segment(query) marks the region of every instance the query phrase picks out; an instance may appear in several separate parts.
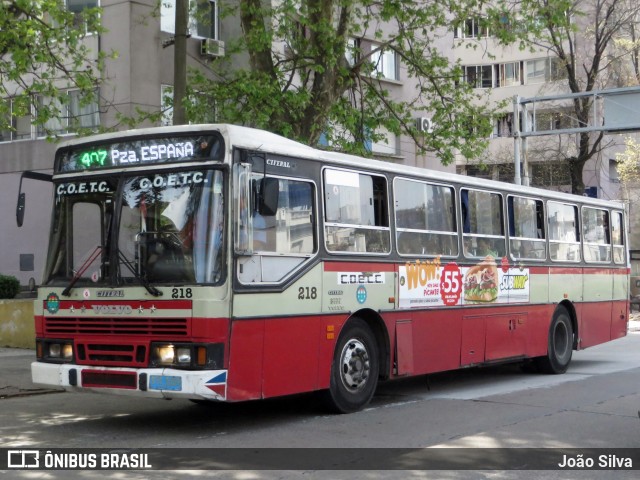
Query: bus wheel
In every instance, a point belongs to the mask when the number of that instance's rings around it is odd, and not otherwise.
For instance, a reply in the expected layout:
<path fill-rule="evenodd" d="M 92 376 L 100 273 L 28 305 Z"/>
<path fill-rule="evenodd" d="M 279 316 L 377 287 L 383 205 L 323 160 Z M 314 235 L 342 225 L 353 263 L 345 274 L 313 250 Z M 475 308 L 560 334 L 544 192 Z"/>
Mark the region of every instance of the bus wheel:
<path fill-rule="evenodd" d="M 376 389 L 379 371 L 378 350 L 374 335 L 366 323 L 357 317 L 348 322 L 339 337 L 334 354 L 331 372 L 330 387 L 326 395 L 327 403 L 332 410 L 341 413 L 349 413 L 362 409 L 371 399 Z"/>
<path fill-rule="evenodd" d="M 539 370 L 545 373 L 558 374 L 565 373 L 571 360 L 573 348 L 573 329 L 571 319 L 569 314 L 565 307 L 559 306 L 555 312 L 550 326 L 548 342 L 548 351 L 547 356 L 536 358 L 536 364 Z"/>

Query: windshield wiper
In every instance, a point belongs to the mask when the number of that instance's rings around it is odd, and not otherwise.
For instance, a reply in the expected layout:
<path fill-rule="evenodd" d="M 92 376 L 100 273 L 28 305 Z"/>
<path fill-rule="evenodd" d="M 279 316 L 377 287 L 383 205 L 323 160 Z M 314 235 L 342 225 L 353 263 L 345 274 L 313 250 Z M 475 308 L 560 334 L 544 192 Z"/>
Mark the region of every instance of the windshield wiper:
<path fill-rule="evenodd" d="M 103 248 L 102 246 L 98 245 L 76 272 L 75 272 L 73 277 L 68 286 L 63 290 L 62 295 L 65 296 L 70 296 L 71 290 L 77 281 L 81 278 L 84 273 L 95 260 L 102 254 Z"/>
<path fill-rule="evenodd" d="M 164 295 L 161 291 L 149 283 L 147 280 L 137 273 L 134 267 L 131 263 L 118 248 L 118 257 L 122 264 L 124 264 L 127 268 L 144 288 L 152 295 L 156 297 Z"/>

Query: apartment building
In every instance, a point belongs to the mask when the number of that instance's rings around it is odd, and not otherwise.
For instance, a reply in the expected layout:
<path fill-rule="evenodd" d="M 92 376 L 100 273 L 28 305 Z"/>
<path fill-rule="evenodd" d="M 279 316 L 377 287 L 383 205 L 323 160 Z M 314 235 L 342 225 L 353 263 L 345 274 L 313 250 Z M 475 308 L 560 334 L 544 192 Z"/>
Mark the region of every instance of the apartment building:
<path fill-rule="evenodd" d="M 481 18 L 476 17 L 454 27 L 451 32 L 452 58 L 460 58 L 463 65 L 464 79 L 480 91 L 486 91 L 492 102 L 504 102 L 500 112 L 493 120 L 494 126 L 486 155 L 481 162 L 458 158 L 455 166 L 458 173 L 510 182 L 514 179 L 514 130 L 516 126 L 514 118 L 513 99 L 516 95 L 522 98 L 558 97 L 569 93 L 565 69 L 550 50 L 541 48 L 536 50 L 500 45 L 490 31 L 482 26 Z M 605 135 L 599 152 L 586 163 L 583 172 L 585 195 L 626 202 L 629 215 L 629 246 L 632 251 L 632 269 L 634 274 L 640 274 L 640 215 L 635 204 L 636 192 L 631 195 L 622 189 L 618 178 L 616 154 L 623 151 L 625 137 L 631 135 L 637 137 L 639 133 L 626 131 L 622 134 Z M 567 163 L 559 160 L 577 154 L 577 135 L 557 135 L 530 137 L 527 142 L 526 164 L 521 165 L 530 185 L 571 192 L 571 178 Z M 579 127 L 570 100 L 549 102 L 540 102 L 528 111 L 526 126 L 519 122 L 520 129 L 557 131 Z M 598 86 L 600 90 L 629 86 L 624 78 L 622 62 L 629 61 L 630 55 L 617 57 L 612 51 L 607 57 L 607 64 L 613 67 Z M 593 30 L 593 18 L 586 15 L 575 19 L 580 23 L 579 28 L 588 39 L 588 33 Z M 592 125 L 602 125 L 604 120 L 602 116 L 592 120 Z M 602 114 L 602 102 L 594 109 Z M 591 40 L 585 40 L 582 47 L 587 48 Z"/>
<path fill-rule="evenodd" d="M 487 154 L 482 160 L 483 165 L 459 157 L 456 168 L 460 173 L 512 182 L 514 175 L 513 155 L 514 149 L 514 132 L 516 127 L 523 129 L 522 123 L 516 125 L 514 120 L 513 99 L 516 95 L 527 99 L 539 97 L 558 96 L 569 93 L 565 70 L 559 60 L 549 50 L 541 48 L 535 50 L 521 49 L 517 45 L 501 46 L 488 29 L 481 27 L 480 18 L 470 18 L 452 32 L 453 55 L 462 61 L 465 81 L 474 85 L 476 89 L 486 89 L 492 102 L 504 105 L 493 120 L 493 129 Z M 575 137 L 564 135 L 564 144 L 559 141 L 560 136 L 538 137 L 529 141 L 527 156 L 528 167 L 526 171 L 530 184 L 570 192 L 572 184 L 567 165 L 557 159 L 576 152 Z M 583 172 L 587 195 L 608 199 L 617 198 L 618 194 L 615 154 L 623 140 L 612 138 L 607 143 L 610 147 L 588 163 Z M 552 103 L 540 103 L 535 114 L 530 111 L 528 115 L 528 129 L 540 131 L 570 129 L 578 126 L 570 101 Z"/>

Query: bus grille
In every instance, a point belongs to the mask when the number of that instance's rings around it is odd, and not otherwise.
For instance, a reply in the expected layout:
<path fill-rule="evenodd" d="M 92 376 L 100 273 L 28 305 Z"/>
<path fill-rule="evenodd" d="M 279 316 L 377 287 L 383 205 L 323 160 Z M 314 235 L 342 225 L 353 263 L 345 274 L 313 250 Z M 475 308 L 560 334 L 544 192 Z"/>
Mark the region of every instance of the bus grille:
<path fill-rule="evenodd" d="M 86 318 L 68 317 L 64 318 L 58 317 L 45 317 L 44 331 L 46 335 L 123 335 L 128 336 L 132 335 L 184 337 L 188 335 L 188 323 L 186 318 L 134 318 L 112 317 Z"/>
<path fill-rule="evenodd" d="M 75 345 L 76 362 L 81 365 L 125 366 L 132 367 L 139 367 L 146 366 L 148 362 L 147 355 L 147 346 L 142 342 L 123 344 L 117 344 L 97 343 L 90 341 L 77 341 Z"/>
<path fill-rule="evenodd" d="M 137 376 L 135 372 L 122 372 L 94 371 L 86 370 L 82 372 L 82 383 L 83 387 L 113 388 L 132 389 L 137 389 Z"/>

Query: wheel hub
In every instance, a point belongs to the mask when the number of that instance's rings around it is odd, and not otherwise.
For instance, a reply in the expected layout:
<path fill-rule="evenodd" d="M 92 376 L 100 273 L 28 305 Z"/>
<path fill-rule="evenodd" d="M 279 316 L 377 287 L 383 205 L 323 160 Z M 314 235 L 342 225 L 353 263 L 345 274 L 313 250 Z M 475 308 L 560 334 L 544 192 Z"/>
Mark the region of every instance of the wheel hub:
<path fill-rule="evenodd" d="M 360 340 L 354 339 L 347 342 L 342 350 L 340 358 L 341 370 L 341 380 L 346 389 L 352 392 L 356 392 L 360 390 L 365 386 L 370 375 L 370 358 L 364 344 Z"/>

